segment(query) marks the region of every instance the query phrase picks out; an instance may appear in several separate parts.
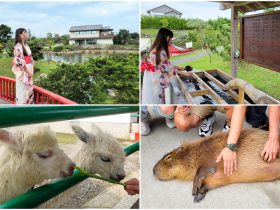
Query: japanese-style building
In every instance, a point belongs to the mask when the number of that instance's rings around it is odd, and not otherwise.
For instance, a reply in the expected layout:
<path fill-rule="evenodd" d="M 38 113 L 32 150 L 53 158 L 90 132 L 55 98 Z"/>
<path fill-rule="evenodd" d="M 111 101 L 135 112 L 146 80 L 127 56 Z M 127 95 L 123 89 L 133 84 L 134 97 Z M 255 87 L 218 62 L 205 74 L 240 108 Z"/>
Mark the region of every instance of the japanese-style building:
<path fill-rule="evenodd" d="M 79 45 L 98 44 L 107 45 L 113 44 L 113 37 L 115 36 L 113 30 L 109 26 L 103 27 L 101 23 L 97 25 L 93 25 L 77 26 L 71 26 L 70 31 L 69 29 L 70 34 L 69 43 L 70 45 L 74 44 Z"/>

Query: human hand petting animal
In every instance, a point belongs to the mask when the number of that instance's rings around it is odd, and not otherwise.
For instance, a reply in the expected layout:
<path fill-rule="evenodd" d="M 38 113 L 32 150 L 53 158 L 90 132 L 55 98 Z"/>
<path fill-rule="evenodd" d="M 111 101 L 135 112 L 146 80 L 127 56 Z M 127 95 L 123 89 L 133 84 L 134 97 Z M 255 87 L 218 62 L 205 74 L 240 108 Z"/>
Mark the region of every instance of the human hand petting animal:
<path fill-rule="evenodd" d="M 124 189 L 125 190 L 126 190 L 129 195 L 132 195 L 139 194 L 139 180 L 135 178 L 131 179 L 123 183 L 127 184 L 126 188 L 125 186 Z"/>

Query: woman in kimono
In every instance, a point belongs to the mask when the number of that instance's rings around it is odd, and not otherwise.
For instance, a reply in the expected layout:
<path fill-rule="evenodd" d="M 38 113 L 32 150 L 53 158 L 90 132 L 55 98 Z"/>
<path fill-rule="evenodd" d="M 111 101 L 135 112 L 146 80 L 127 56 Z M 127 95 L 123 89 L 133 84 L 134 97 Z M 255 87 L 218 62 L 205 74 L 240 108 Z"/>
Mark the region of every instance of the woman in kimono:
<path fill-rule="evenodd" d="M 143 85 L 142 92 L 142 104 L 165 104 L 165 88 L 169 87 L 170 83 L 170 77 L 174 76 L 178 73 L 189 77 L 193 73 L 184 73 L 179 71 L 184 71 L 183 67 L 174 66 L 170 63 L 169 58 L 170 60 L 170 55 L 168 47 L 172 45 L 173 32 L 170 30 L 165 28 L 161 28 L 158 33 L 155 40 L 148 53 L 144 61 L 141 65 L 141 71 L 144 71 Z"/>
<path fill-rule="evenodd" d="M 13 67 L 12 70 L 16 77 L 16 103 L 19 104 L 34 104 L 33 83 L 33 79 L 32 79 L 34 71 L 34 63 L 33 59 L 31 55 L 31 51 L 29 47 L 25 42 L 25 41 L 29 39 L 29 36 L 25 28 L 20 28 L 16 30 L 15 44 L 14 51 Z"/>

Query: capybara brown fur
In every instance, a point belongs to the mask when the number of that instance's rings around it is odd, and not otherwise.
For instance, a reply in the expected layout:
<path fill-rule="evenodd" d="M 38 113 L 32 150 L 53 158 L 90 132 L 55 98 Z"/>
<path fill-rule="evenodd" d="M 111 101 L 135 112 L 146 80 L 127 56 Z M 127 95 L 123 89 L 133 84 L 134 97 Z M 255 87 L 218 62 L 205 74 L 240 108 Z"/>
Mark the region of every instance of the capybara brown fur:
<path fill-rule="evenodd" d="M 261 152 L 263 151 L 266 141 L 268 140 L 269 132 L 259 129 L 252 128 L 242 130 L 237 145 L 237 171 L 234 170 L 232 175 L 228 176 L 224 174 L 224 164 L 222 160 L 217 163 L 216 161 L 220 153 L 225 148 L 229 133 L 219 132 L 196 141 L 184 141 L 181 146 L 164 156 L 154 167 L 153 172 L 155 177 L 160 180 L 167 180 L 178 179 L 181 181 L 193 181 L 193 188 L 192 193 L 194 196 L 194 201 L 199 202 L 203 199 L 208 191 L 219 186 L 226 185 L 233 183 L 258 182 L 261 181 L 272 181 L 280 178 L 280 164 L 279 151 L 276 158 L 273 162 L 269 163 L 265 161 L 261 158 Z"/>

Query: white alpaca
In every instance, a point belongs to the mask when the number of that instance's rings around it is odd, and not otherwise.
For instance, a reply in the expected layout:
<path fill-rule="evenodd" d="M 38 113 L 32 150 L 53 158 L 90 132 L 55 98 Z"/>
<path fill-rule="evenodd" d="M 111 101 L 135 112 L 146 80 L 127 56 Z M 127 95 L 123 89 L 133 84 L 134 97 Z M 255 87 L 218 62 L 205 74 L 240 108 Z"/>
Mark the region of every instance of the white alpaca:
<path fill-rule="evenodd" d="M 59 148 L 57 140 L 55 136 L 48 127 L 41 127 L 34 131 L 28 132 L 17 129 L 13 130 L 7 129 L 0 129 L 0 143 L 4 144 L 0 148 L 0 193 L 1 191 L 0 199 L 0 203 L 3 203 L 26 192 L 36 184 L 42 183 L 45 179 L 64 178 L 73 175 L 73 170 L 75 165 L 71 159 Z"/>
<path fill-rule="evenodd" d="M 100 176 L 118 181 L 122 180 L 125 176 L 124 166 L 125 158 L 125 154 L 123 149 L 116 138 L 109 134 L 103 132 L 96 126 L 98 130 L 96 135 L 87 132 L 78 126 L 72 125 L 73 131 L 80 141 L 77 146 L 77 149 L 71 155 L 72 159 L 78 167 L 90 173 L 95 174 L 99 174 Z M 78 186 L 78 184 L 43 204 L 37 208 L 54 208 L 60 205 L 69 199 L 73 195 L 75 191 Z"/>

